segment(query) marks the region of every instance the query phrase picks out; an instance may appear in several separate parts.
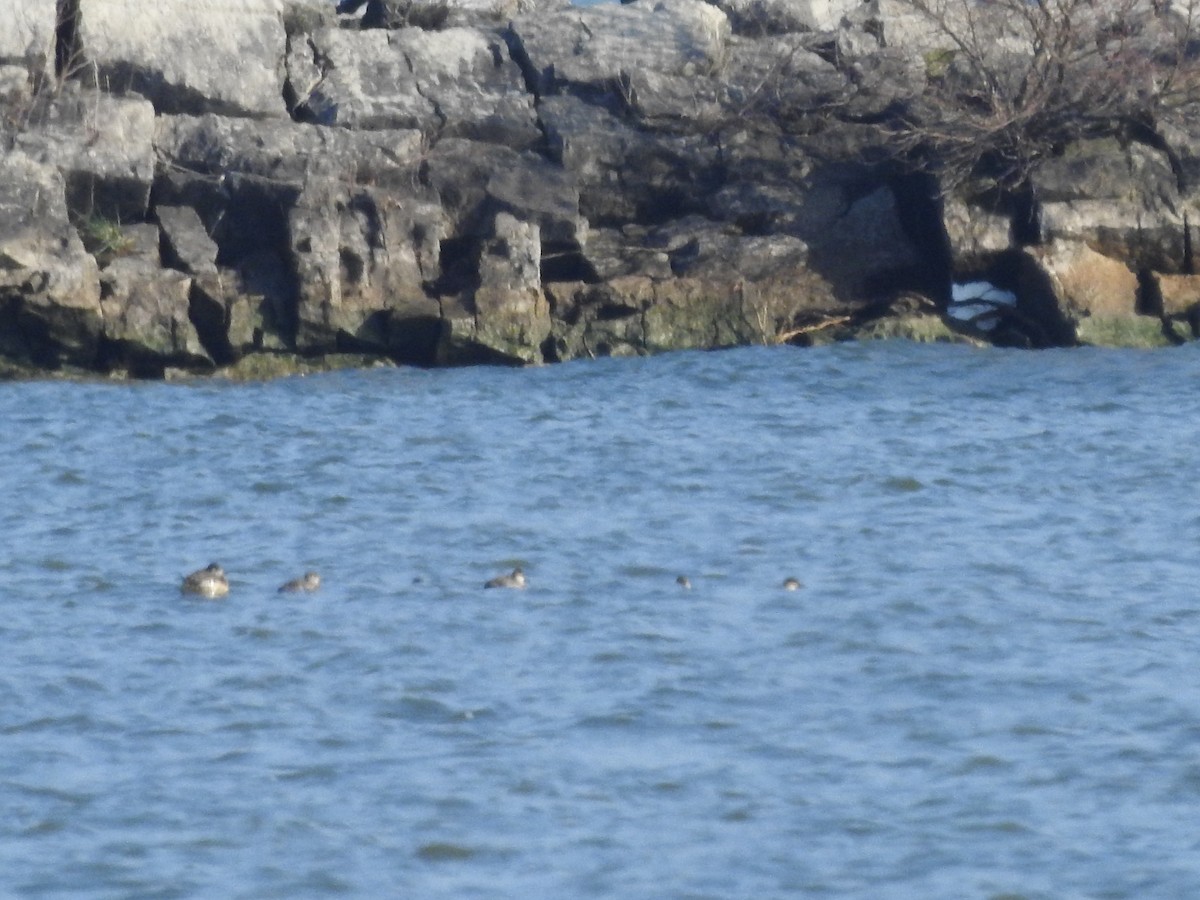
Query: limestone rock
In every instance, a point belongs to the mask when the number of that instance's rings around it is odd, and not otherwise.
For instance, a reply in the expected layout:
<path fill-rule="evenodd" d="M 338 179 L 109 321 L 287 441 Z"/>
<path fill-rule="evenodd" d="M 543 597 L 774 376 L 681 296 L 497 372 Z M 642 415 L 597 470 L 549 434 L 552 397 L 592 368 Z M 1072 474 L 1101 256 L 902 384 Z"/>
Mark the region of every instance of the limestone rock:
<path fill-rule="evenodd" d="M 234 174 L 253 175 L 279 183 L 301 184 L 309 177 L 335 178 L 350 184 L 366 184 L 391 187 L 415 182 L 424 147 L 421 133 L 410 129 L 357 132 L 270 120 L 249 120 L 207 115 L 203 116 L 160 116 L 156 121 L 154 144 L 158 153 L 186 171 L 216 179 Z"/>
<path fill-rule="evenodd" d="M 580 357 L 649 354 L 679 349 L 724 347 L 782 341 L 800 314 L 828 315 L 819 309 L 828 294 L 817 277 L 805 272 L 801 281 L 778 279 L 746 280 L 731 271 L 706 277 L 679 277 L 663 280 L 639 276 L 616 277 L 602 284 L 562 283 L 547 285 L 547 294 L 554 308 L 553 355 L 559 360 Z"/>
<path fill-rule="evenodd" d="M 289 70 L 300 108 L 317 123 L 356 129 L 413 128 L 429 135 L 468 137 L 524 149 L 540 139 L 532 104 L 506 46 L 498 35 L 471 28 L 459 27 L 433 32 L 408 27 L 397 31 L 324 29 L 311 36 L 306 44 L 294 43 L 289 56 Z"/>
<path fill-rule="evenodd" d="M 541 362 L 541 346 L 551 331 L 549 306 L 541 290 L 540 278 L 541 248 L 539 227 L 502 212 L 495 216 L 492 236 L 481 245 L 478 262 L 479 283 L 471 298 L 474 315 L 474 328 L 451 327 L 444 332 L 439 356 L 444 362 L 475 361 L 482 351 L 485 356 L 526 363 Z"/>
<path fill-rule="evenodd" d="M 197 212 L 191 207 L 176 207 L 161 205 L 154 210 L 163 235 L 165 263 L 182 272 L 194 275 L 216 274 L 217 245 L 208 234 Z"/>
<path fill-rule="evenodd" d="M 1184 229 L 1185 204 L 1179 195 L 1176 177 L 1165 155 L 1139 144 L 1124 145 L 1108 139 L 1075 143 L 1060 156 L 1048 160 L 1034 172 L 1033 183 L 1042 212 L 1044 237 L 1051 240 L 1083 241 L 1105 256 L 1126 261 L 1130 266 L 1177 273 L 1186 270 Z"/>
<path fill-rule="evenodd" d="M 518 150 L 527 149 L 541 140 L 533 107 L 533 98 L 525 89 L 520 70 L 509 56 L 508 47 L 499 36 L 474 29 L 458 27 L 435 32 L 407 28 L 397 34 L 397 43 L 410 65 L 420 93 L 434 104 L 440 123 L 440 137 L 460 137 L 504 145 Z"/>
<path fill-rule="evenodd" d="M 714 342 L 714 347 L 744 343 L 773 343 L 778 335 L 788 332 L 799 319 L 840 316 L 853 312 L 859 305 L 840 298 L 812 262 L 810 247 L 797 237 L 782 234 L 757 236 L 742 235 L 693 216 L 651 232 L 646 242 L 667 252 L 675 278 L 656 287 L 656 300 L 666 303 L 660 311 L 656 306 L 647 309 L 647 349 L 660 351 L 670 339 L 659 336 L 652 325 L 660 321 L 665 330 L 685 331 L 690 346 L 703 338 Z"/>
<path fill-rule="evenodd" d="M 598 228 L 590 230 L 583 256 L 598 281 L 603 282 L 626 276 L 637 275 L 660 279 L 672 278 L 671 256 L 663 247 L 649 246 L 647 242 L 647 229 L 629 225 L 621 229 Z"/>
<path fill-rule="evenodd" d="M 206 343 L 218 363 L 238 359 L 250 352 L 290 350 L 295 345 L 297 292 L 294 273 L 279 254 L 267 248 L 242 257 L 235 269 L 219 268 L 215 275 L 200 275 L 193 280 L 192 297 L 193 320 L 208 336 Z"/>
<path fill-rule="evenodd" d="M 951 324 L 952 320 L 941 314 L 933 301 L 920 294 L 900 293 L 875 315 L 855 317 L 844 324 L 795 336 L 796 340 L 807 338 L 810 345 L 823 343 L 828 339 L 880 340 L 901 339 L 919 343 L 960 343 L 981 346 L 988 345 L 983 331 Z"/>
<path fill-rule="evenodd" d="M 1097 252 L 1084 244 L 1055 241 L 1045 247 L 1036 248 L 1036 255 L 1055 285 L 1061 304 L 1072 313 L 1102 316 L 1131 316 L 1136 314 L 1137 278 L 1127 265 Z"/>
<path fill-rule="evenodd" d="M 327 0 L 283 0 L 283 24 L 289 39 L 295 37 L 303 40 L 307 35 L 326 27 L 336 27 L 338 23 L 338 16 L 335 5 Z"/>
<path fill-rule="evenodd" d="M 741 132 L 749 122 L 765 126 L 807 117 L 810 125 L 800 131 L 812 132 L 811 110 L 845 108 L 862 89 L 861 85 L 852 87 L 845 73 L 812 49 L 812 42 L 803 35 L 788 34 L 754 39 L 735 36 L 729 40 L 724 63 L 714 79 L 722 91 L 722 101 L 728 108 L 727 113 L 742 121 Z M 680 103 L 679 111 L 687 111 L 692 104 Z"/>
<path fill-rule="evenodd" d="M 643 316 L 645 349 L 652 353 L 675 349 L 726 347 L 749 344 L 773 342 L 778 329 L 776 302 L 779 295 L 762 297 L 757 285 L 728 277 L 711 279 L 683 277 L 653 284 L 653 293 Z M 797 288 L 803 290 L 803 285 L 790 285 L 788 293 Z"/>
<path fill-rule="evenodd" d="M 659 221 L 669 211 L 679 214 L 702 211 L 708 195 L 717 187 L 725 171 L 720 148 L 706 135 L 663 135 L 636 128 L 617 116 L 580 98 L 566 95 L 542 99 L 538 112 L 546 131 L 551 158 L 569 172 L 578 189 L 580 211 L 588 220 L 611 221 Z"/>
<path fill-rule="evenodd" d="M 653 353 L 671 349 L 730 346 L 752 343 L 775 343 L 793 330 L 797 322 L 845 317 L 858 307 L 837 298 L 830 286 L 809 264 L 809 248 L 797 238 L 786 236 L 745 236 L 723 230 L 719 225 L 692 217 L 640 234 L 626 233 L 623 238 L 662 260 L 656 274 L 607 275 L 603 284 L 553 284 L 546 287 L 555 312 L 554 346 L 556 358 L 627 353 Z M 601 242 L 612 238 L 601 232 Z M 624 253 L 633 255 L 629 243 Z"/>
<path fill-rule="evenodd" d="M 1173 154 L 1173 163 L 1177 168 L 1178 183 L 1186 195 L 1190 206 L 1194 209 L 1196 205 L 1196 189 L 1200 184 L 1200 129 L 1195 128 L 1195 122 L 1190 120 L 1180 121 L 1167 120 L 1160 123 L 1157 130 Z"/>
<path fill-rule="evenodd" d="M 834 166 L 815 169 L 794 187 L 795 198 L 788 204 L 774 209 L 774 229 L 795 236 L 807 247 L 806 266 L 828 284 L 834 295 L 849 303 L 872 302 L 892 290 L 895 283 L 907 281 L 922 266 L 922 257 L 902 225 L 895 193 L 887 186 L 874 186 L 851 168 Z M 761 190 L 761 186 L 750 186 L 751 191 Z"/>
<path fill-rule="evenodd" d="M 160 177 L 157 193 L 161 203 L 193 207 L 219 249 L 220 281 L 198 278 L 193 291 L 203 291 L 203 308 L 214 321 L 222 314 L 227 322 L 230 356 L 258 350 L 300 349 L 311 354 L 347 347 L 394 353 L 401 359 L 432 363 L 438 304 L 424 293 L 424 283 L 439 278 L 438 249 L 446 228 L 434 194 L 422 185 L 418 170 L 422 140 L 414 130 L 357 132 L 307 125 L 183 116 L 164 118 L 158 132 L 159 152 L 176 160 L 190 175 L 172 172 Z"/>
<path fill-rule="evenodd" d="M 946 201 L 943 219 L 953 253 L 958 258 L 975 259 L 988 254 L 1003 251 L 1012 246 L 1011 216 L 1004 214 L 993 207 L 969 204 L 960 198 L 954 197 Z"/>
<path fill-rule="evenodd" d="M 116 97 L 90 89 L 79 90 L 73 88 L 40 97 L 28 126 L 13 135 L 14 146 L 28 155 L 58 168 L 66 180 L 68 205 L 73 215 L 80 217 L 96 215 L 122 222 L 142 220 L 146 213 L 155 172 L 154 139 L 154 111 L 149 102 L 137 97 Z"/>
<path fill-rule="evenodd" d="M 0 122 L 0 133 L 9 132 L 17 132 L 27 127 L 34 107 L 33 98 L 33 81 L 24 67 L 12 65 L 0 65 Z"/>
<path fill-rule="evenodd" d="M 158 0 L 149 4 L 135 0 L 79 0 L 78 36 L 86 65 L 80 71 L 93 71 L 99 86 L 112 91 L 137 91 L 150 99 L 158 112 L 199 114 L 211 112 L 234 116 L 283 117 L 287 112 L 283 99 L 286 38 L 280 0 Z"/>
<path fill-rule="evenodd" d="M 65 85 L 47 79 L 55 45 L 51 0 L 31 0 L 0 24 L 0 212 L 0 351 L 53 365 L 127 366 L 139 374 L 240 364 L 245 356 L 346 353 L 426 364 L 489 361 L 512 365 L 582 356 L 888 333 L 903 319 L 905 333 L 943 338 L 941 307 L 953 272 L 1001 273 L 1018 301 L 999 311 L 994 340 L 1029 346 L 1073 344 L 1081 327 L 1099 322 L 1159 323 L 1200 328 L 1187 230 L 1200 216 L 1192 179 L 1200 170 L 1200 137 L 1164 113 L 1159 150 L 1136 141 L 1081 141 L 1044 162 L 1020 198 L 992 184 L 965 185 L 942 205 L 933 174 L 901 172 L 880 123 L 919 113 L 929 78 L 964 78 L 962 47 L 946 47 L 942 30 L 898 0 L 647 0 L 582 8 L 559 0 L 370 0 L 364 4 L 326 0 L 170 0 L 135 7 L 131 0 L 79 0 L 78 53 L 60 32 L 59 61 L 73 70 Z M 1021 57 L 1021 23 L 999 21 L 982 52 L 990 65 Z"/>
<path fill-rule="evenodd" d="M 723 84 L 713 79 L 662 73 L 644 69 L 638 69 L 630 72 L 622 72 L 617 82 L 622 99 L 629 110 L 641 121 L 653 123 L 655 127 L 692 128 L 712 127 L 724 123 L 732 112 L 723 101 Z"/>
<path fill-rule="evenodd" d="M 69 222 L 62 177 L 54 167 L 35 161 L 16 151 L 0 156 L 0 353 L 52 368 L 64 364 L 89 367 L 95 364 L 102 327 L 98 267 Z"/>
<path fill-rule="evenodd" d="M 560 9 L 568 5 L 567 0 L 367 0 L 361 21 L 364 28 L 399 28 L 414 26 L 430 30 L 459 26 L 481 26 L 502 24 L 518 14 L 551 9 Z"/>
<path fill-rule="evenodd" d="M 1162 313 L 1167 316 L 1178 317 L 1195 317 L 1200 310 L 1200 275 L 1172 275 L 1155 273 L 1153 277 L 1162 305 Z"/>
<path fill-rule="evenodd" d="M 387 368 L 395 365 L 390 359 L 370 354 L 326 354 L 319 357 L 302 356 L 294 353 L 274 352 L 249 355 L 228 366 L 217 371 L 214 375 L 232 381 L 261 381 L 291 376 L 298 376 L 353 369 L 358 370 L 376 368 Z"/>
<path fill-rule="evenodd" d="M 556 361 L 584 358 L 643 355 L 646 351 L 640 299 L 627 289 L 629 285 L 648 285 L 650 280 L 641 275 L 614 279 L 601 283 L 563 282 L 547 284 L 545 292 L 553 313 L 551 338 L 548 342 L 548 357 Z"/>
<path fill-rule="evenodd" d="M 1083 243 L 1055 240 L 1043 246 L 1030 248 L 1022 255 L 1028 263 L 1021 269 L 1017 287 L 1018 309 L 1028 321 L 1040 323 L 1047 337 L 1049 347 L 1074 342 L 1066 333 L 1085 319 L 1092 321 L 1133 320 L 1137 315 L 1138 279 L 1125 263 L 1100 253 Z"/>
<path fill-rule="evenodd" d="M 47 79 L 53 76 L 55 59 L 55 33 L 58 21 L 56 0 L 23 0 L 11 4 L 0 18 L 0 65 L 21 66 L 27 74 L 39 79 Z"/>
<path fill-rule="evenodd" d="M 308 181 L 340 183 L 348 190 L 360 185 L 415 196 L 422 204 L 418 170 L 421 140 L 417 131 L 348 132 L 344 130 L 272 121 L 233 120 L 214 116 L 194 117 L 160 117 L 156 138 L 157 152 L 176 163 L 159 174 L 155 195 L 160 205 L 190 207 L 196 211 L 206 232 L 219 247 L 219 264 L 240 269 L 243 260 L 251 260 L 254 272 L 274 271 L 284 256 L 290 256 L 289 214 Z M 256 309 L 276 310 L 255 326 L 267 329 L 259 337 L 275 335 L 289 347 L 294 332 L 295 280 L 270 276 L 266 285 L 252 289 Z M 278 260 L 265 268 L 258 263 L 273 254 Z"/>
<path fill-rule="evenodd" d="M 852 24 L 859 26 L 868 33 L 874 35 L 882 48 L 902 48 L 916 56 L 953 49 L 953 42 L 943 28 L 939 27 L 932 14 L 925 14 L 902 0 L 870 0 L 851 12 L 849 17 Z M 952 26 L 959 31 L 965 23 L 957 18 L 959 11 L 955 4 L 947 8 Z"/>
<path fill-rule="evenodd" d="M 425 173 L 430 185 L 436 190 L 456 234 L 483 238 L 493 235 L 495 215 L 502 211 L 538 226 L 543 244 L 565 244 L 578 249 L 586 240 L 588 222 L 580 213 L 579 191 L 571 174 L 536 154 L 515 152 L 506 148 L 458 139 L 448 139 L 440 142 L 428 156 Z"/>
<path fill-rule="evenodd" d="M 298 286 L 296 346 L 307 352 L 340 349 L 385 351 L 398 340 L 398 323 L 413 319 L 418 328 L 439 315 L 437 304 L 425 292 L 425 283 L 435 281 L 439 274 L 439 255 L 444 226 L 439 208 L 378 189 L 348 187 L 335 182 L 313 181 L 303 190 L 289 216 L 290 249 Z"/>
<path fill-rule="evenodd" d="M 439 123 L 434 104 L 420 93 L 407 58 L 395 43 L 395 33 L 382 30 L 357 31 L 338 29 L 325 29 L 311 36 L 307 43 L 294 42 L 287 60 L 291 84 L 298 98 L 298 105 L 306 117 L 319 124 L 355 129 L 416 129 L 431 133 Z"/>
<path fill-rule="evenodd" d="M 729 18 L 735 30 L 739 33 L 754 37 L 792 32 L 830 31 L 836 28 L 845 14 L 861 4 L 861 0 L 720 0 L 716 4 Z"/>
<path fill-rule="evenodd" d="M 744 231 L 756 233 L 795 232 L 806 217 L 809 191 L 798 186 L 806 185 L 817 165 L 798 142 L 784 135 L 757 130 L 731 133 L 720 148 L 723 165 L 723 182 L 707 196 L 703 214 L 712 219 L 733 223 Z"/>
<path fill-rule="evenodd" d="M 906 0 L 869 0 L 846 11 L 849 24 L 858 25 L 877 37 L 881 47 L 896 49 L 923 63 L 949 52 L 951 61 L 959 48 L 958 41 L 965 40 L 969 51 L 982 57 L 993 70 L 1004 71 L 1004 57 L 1026 58 L 1031 51 L 1033 36 L 1030 22 L 1023 17 L 1013 15 L 1006 7 L 939 2 L 929 4 L 929 12 L 924 12 Z"/>
<path fill-rule="evenodd" d="M 191 278 L 181 272 L 160 268 L 158 257 L 159 229 L 151 224 L 126 228 L 132 247 L 107 265 L 101 273 L 102 292 L 101 307 L 103 312 L 108 364 L 128 367 L 133 373 L 160 375 L 165 367 L 211 367 L 212 361 L 189 317 Z"/>
<path fill-rule="evenodd" d="M 563 86 L 604 90 L 623 74 L 642 70 L 689 77 L 704 76 L 720 68 L 730 30 L 728 19 L 718 8 L 697 0 L 643 0 L 623 6 L 573 7 L 562 11 L 522 15 L 513 20 L 514 55 L 527 67 L 527 76 L 541 95 Z"/>

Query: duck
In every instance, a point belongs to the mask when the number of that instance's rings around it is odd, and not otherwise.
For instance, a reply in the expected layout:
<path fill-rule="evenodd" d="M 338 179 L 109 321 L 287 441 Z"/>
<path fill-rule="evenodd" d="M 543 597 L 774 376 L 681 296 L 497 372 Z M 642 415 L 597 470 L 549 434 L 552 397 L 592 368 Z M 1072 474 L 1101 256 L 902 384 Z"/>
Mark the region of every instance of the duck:
<path fill-rule="evenodd" d="M 527 584 L 523 570 L 519 567 L 515 567 L 510 574 L 497 576 L 485 582 L 484 588 L 499 588 L 522 589 L 526 588 Z"/>
<path fill-rule="evenodd" d="M 803 585 L 799 580 L 793 577 L 788 577 L 783 581 L 782 586 L 783 589 L 789 591 L 795 591 L 800 589 Z"/>
<path fill-rule="evenodd" d="M 277 592 L 282 593 L 314 592 L 319 589 L 321 582 L 321 577 L 316 571 L 306 571 L 302 577 L 288 581 L 279 587 Z"/>
<path fill-rule="evenodd" d="M 676 584 L 679 585 L 682 590 L 690 590 L 692 586 L 690 579 L 685 575 L 679 575 L 676 579 Z"/>
<path fill-rule="evenodd" d="M 211 599 L 223 597 L 229 594 L 229 584 L 225 573 L 221 566 L 214 562 L 204 568 L 189 574 L 182 579 L 181 593 L 201 596 Z"/>

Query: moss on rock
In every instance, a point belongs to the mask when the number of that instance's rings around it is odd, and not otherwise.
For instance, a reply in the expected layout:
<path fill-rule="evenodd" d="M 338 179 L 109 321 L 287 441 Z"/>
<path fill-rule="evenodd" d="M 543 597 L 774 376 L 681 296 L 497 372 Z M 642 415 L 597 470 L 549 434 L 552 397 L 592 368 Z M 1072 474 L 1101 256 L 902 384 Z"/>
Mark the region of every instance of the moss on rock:
<path fill-rule="evenodd" d="M 351 369 L 390 367 L 395 364 L 383 357 L 365 354 L 327 354 L 316 357 L 308 357 L 287 353 L 253 353 L 245 356 L 232 365 L 217 370 L 216 376 L 238 381 L 254 381 Z"/>
<path fill-rule="evenodd" d="M 851 336 L 855 339 L 862 340 L 901 339 L 924 343 L 942 342 L 947 343 L 965 343 L 978 344 L 982 342 L 976 338 L 956 331 L 948 325 L 939 316 L 925 315 L 909 315 L 875 319 L 851 330 Z"/>
<path fill-rule="evenodd" d="M 1078 342 L 1085 345 L 1118 348 L 1155 348 L 1168 346 L 1173 343 L 1165 333 L 1162 322 L 1159 318 L 1151 316 L 1091 316 L 1080 319 L 1077 325 Z"/>

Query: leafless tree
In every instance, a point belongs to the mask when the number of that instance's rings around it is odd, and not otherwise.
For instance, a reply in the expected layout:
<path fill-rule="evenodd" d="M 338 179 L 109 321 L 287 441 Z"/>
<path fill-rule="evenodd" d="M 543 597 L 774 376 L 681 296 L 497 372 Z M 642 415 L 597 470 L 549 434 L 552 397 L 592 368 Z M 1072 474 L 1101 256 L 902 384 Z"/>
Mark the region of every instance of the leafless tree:
<path fill-rule="evenodd" d="M 891 124 L 893 144 L 903 153 L 937 168 L 946 185 L 983 172 L 1008 187 L 1022 183 L 1041 160 L 1076 139 L 1125 134 L 1141 140 L 1161 142 L 1165 126 L 1200 121 L 1200 0 L 889 0 L 910 20 L 924 67 L 924 88 Z"/>

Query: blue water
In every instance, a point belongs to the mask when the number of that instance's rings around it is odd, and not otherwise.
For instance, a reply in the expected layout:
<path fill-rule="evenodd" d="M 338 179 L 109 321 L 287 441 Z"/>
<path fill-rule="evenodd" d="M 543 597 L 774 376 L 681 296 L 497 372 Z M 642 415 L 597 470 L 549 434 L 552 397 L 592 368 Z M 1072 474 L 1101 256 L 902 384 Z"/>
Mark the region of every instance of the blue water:
<path fill-rule="evenodd" d="M 254 384 L 0 384 L 0 534 L 0 897 L 1129 898 L 1200 896 L 1200 695 L 1196 560 L 1200 528 L 1194 473 L 1200 430 L 1198 350 L 1012 352 L 890 343 L 803 350 L 780 348 L 574 363 L 540 369 L 376 370 Z M 231 597 L 214 603 L 180 596 L 179 576 L 216 560 L 231 574 Z M 520 564 L 530 576 L 528 591 L 482 591 L 483 581 Z M 312 567 L 326 582 L 317 595 L 278 595 L 274 588 Z M 806 585 L 792 594 L 779 587 L 792 574 Z"/>

